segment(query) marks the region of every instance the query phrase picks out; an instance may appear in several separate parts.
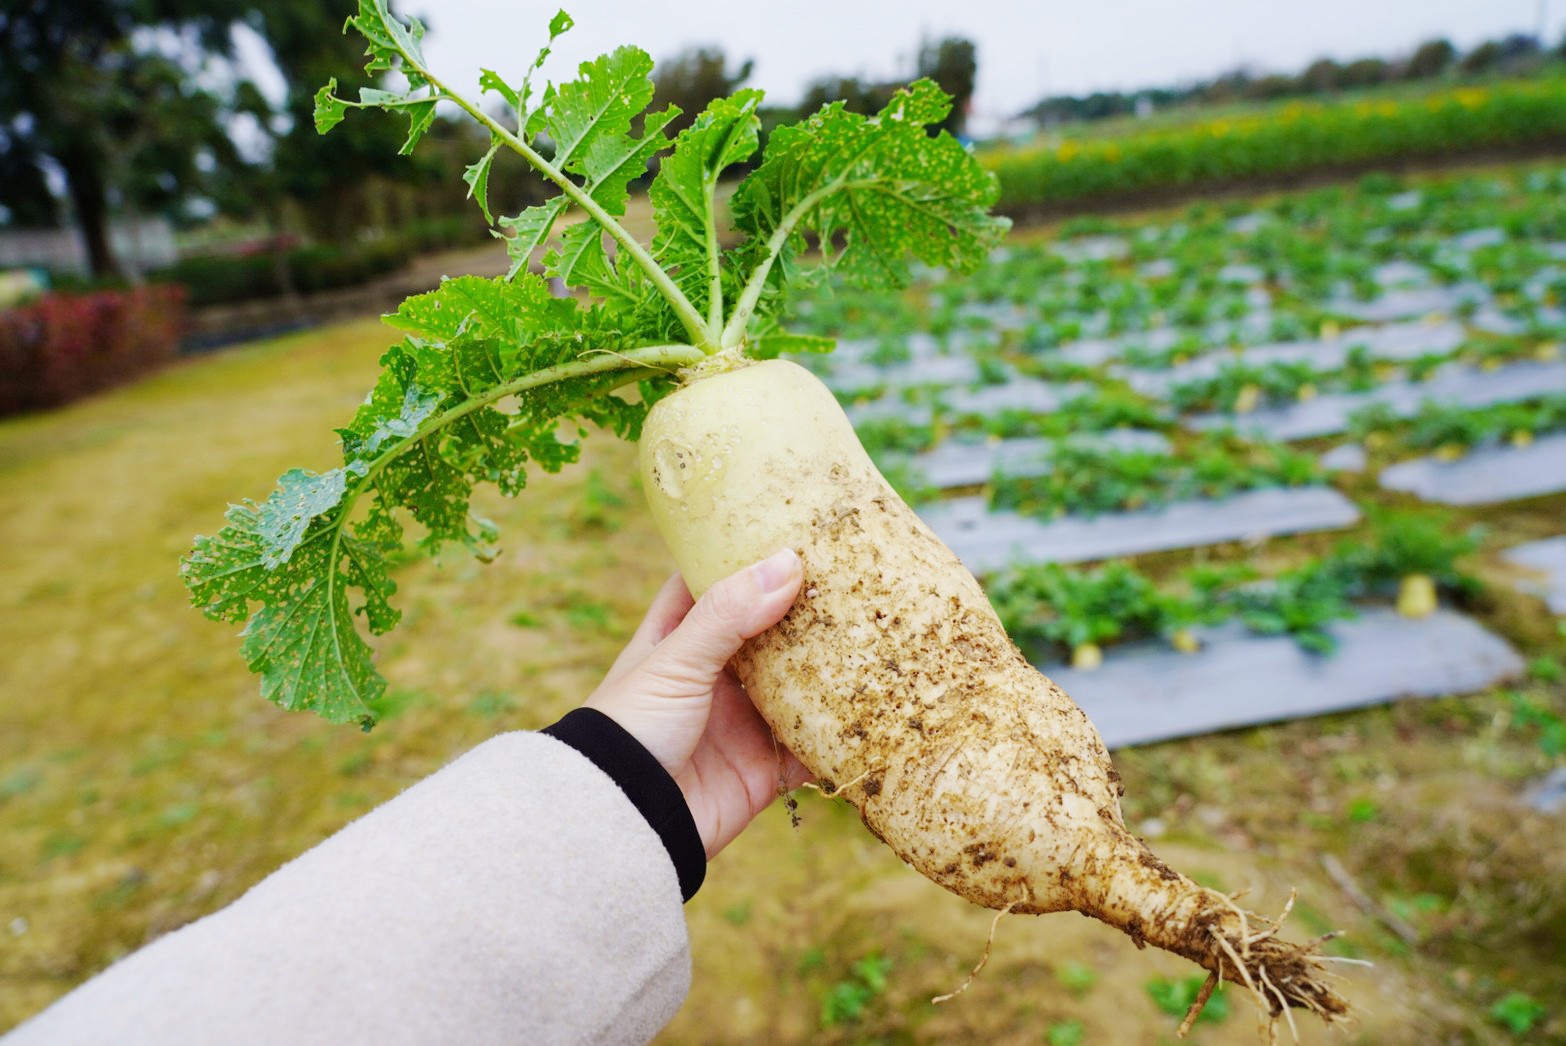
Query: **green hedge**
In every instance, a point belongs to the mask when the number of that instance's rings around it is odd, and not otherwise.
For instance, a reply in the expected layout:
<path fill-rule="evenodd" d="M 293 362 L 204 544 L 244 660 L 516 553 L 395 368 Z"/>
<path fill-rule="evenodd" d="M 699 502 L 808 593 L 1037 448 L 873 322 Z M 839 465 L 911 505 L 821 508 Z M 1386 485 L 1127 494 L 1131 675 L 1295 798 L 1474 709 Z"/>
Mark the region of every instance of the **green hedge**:
<path fill-rule="evenodd" d="M 284 257 L 296 291 L 310 293 L 357 285 L 397 269 L 419 253 L 475 242 L 478 227 L 468 218 L 423 222 L 404 227 L 397 233 L 357 245 L 312 245 L 293 248 Z M 249 256 L 211 256 L 187 258 L 152 275 L 156 280 L 182 284 L 188 291 L 190 304 L 199 306 L 273 297 L 284 293 L 275 256 L 265 254 Z"/>
<path fill-rule="evenodd" d="M 1381 163 L 1454 157 L 1497 150 L 1566 146 L 1566 80 L 1551 78 L 1458 88 L 1414 99 L 1323 103 L 1293 102 L 1258 114 L 1210 120 L 1173 129 L 1112 139 L 1067 140 L 1054 144 L 995 149 L 981 158 L 1000 180 L 1001 209 L 1049 208 L 1067 202 L 1112 202 L 1177 193 L 1189 189 L 1274 180 L 1302 174 L 1366 168 Z"/>
<path fill-rule="evenodd" d="M 163 285 L 85 294 L 50 294 L 17 308 L 0 311 L 0 416 L 60 405 L 85 395 L 125 382 L 175 357 L 184 325 L 184 293 L 180 287 Z"/>

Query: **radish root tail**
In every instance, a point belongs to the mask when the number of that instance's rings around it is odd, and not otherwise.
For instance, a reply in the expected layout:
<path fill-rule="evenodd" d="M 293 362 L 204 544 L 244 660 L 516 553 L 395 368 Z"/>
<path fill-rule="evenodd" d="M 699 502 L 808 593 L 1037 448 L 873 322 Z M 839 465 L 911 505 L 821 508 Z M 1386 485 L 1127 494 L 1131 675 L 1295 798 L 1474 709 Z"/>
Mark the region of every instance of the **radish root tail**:
<path fill-rule="evenodd" d="M 1300 1041 L 1292 1010 L 1309 1010 L 1330 1025 L 1348 1014 L 1348 1005 L 1328 983 L 1330 957 L 1319 955 L 1320 946 L 1337 935 L 1331 933 L 1300 945 L 1286 941 L 1278 936 L 1295 903 L 1294 892 L 1276 921 L 1242 911 L 1229 897 L 1213 892 L 1234 917 L 1226 926 L 1209 925 L 1207 930 L 1215 947 L 1208 950 L 1209 977 L 1181 1023 L 1178 1034 L 1185 1037 L 1216 988 L 1225 978 L 1243 984 L 1257 1005 L 1264 1038 L 1275 1043 L 1280 1020 L 1288 1025 L 1293 1041 Z"/>
<path fill-rule="evenodd" d="M 1335 987 L 1334 967 L 1342 959 L 1321 954 L 1320 947 L 1337 935 L 1331 934 L 1297 944 L 1281 936 L 1296 902 L 1293 893 L 1274 920 L 1244 910 L 1232 896 L 1202 887 L 1175 872 L 1137 841 L 1126 847 L 1108 876 L 1105 892 L 1086 908 L 1088 913 L 1126 932 L 1136 942 L 1149 944 L 1191 960 L 1210 974 L 1179 1026 L 1180 1035 L 1188 1033 L 1212 995 L 1226 980 L 1243 989 L 1256 1005 L 1262 1041 L 1275 1041 L 1282 1024 L 1299 1040 L 1293 1010 L 1309 1011 L 1330 1025 L 1348 1017 L 1351 1008 Z"/>
<path fill-rule="evenodd" d="M 961 986 L 953 991 L 933 998 L 931 1003 L 938 1005 L 957 997 L 967 990 L 980 972 L 986 965 L 990 957 L 994 939 L 1000 920 L 1011 912 L 1019 902 L 1014 901 L 997 911 L 992 921 L 984 951 L 979 961 L 969 973 Z"/>

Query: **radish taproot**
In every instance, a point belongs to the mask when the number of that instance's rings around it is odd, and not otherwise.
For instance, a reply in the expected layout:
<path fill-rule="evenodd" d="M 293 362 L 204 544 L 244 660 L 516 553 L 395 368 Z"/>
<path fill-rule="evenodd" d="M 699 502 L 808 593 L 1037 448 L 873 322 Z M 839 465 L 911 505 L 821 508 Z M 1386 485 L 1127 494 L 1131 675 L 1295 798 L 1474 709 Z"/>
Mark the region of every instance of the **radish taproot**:
<path fill-rule="evenodd" d="M 362 0 L 348 24 L 366 39 L 369 72 L 397 71 L 403 86 L 342 99 L 331 82 L 316 95 L 316 125 L 324 134 L 354 109 L 387 109 L 409 119 L 408 153 L 429 129 L 438 103 L 453 103 L 489 131 L 490 147 L 465 176 L 487 218 L 489 173 L 502 151 L 517 154 L 560 193 L 496 224 L 506 231 L 513 268 L 502 278 L 461 277 L 408 300 L 388 321 L 405 336 L 383 356 L 381 377 L 341 436 L 343 465 L 323 473 L 290 469 L 266 501 L 232 506 L 218 534 L 198 538 L 180 568 L 194 603 L 213 619 L 244 623 L 242 652 L 269 701 L 371 728 L 385 688 L 366 638 L 398 624 L 390 560 L 404 547 L 404 519 L 422 527 L 424 548 L 459 541 L 486 558 L 494 529 L 469 510 L 476 483 L 518 494 L 532 465 L 552 471 L 575 460 L 579 447 L 560 433 L 592 424 L 641 443 L 651 508 L 693 591 L 786 544 L 799 549 L 807 570 L 806 590 L 786 619 L 743 649 L 736 667 L 765 718 L 829 790 L 856 803 L 868 827 L 929 878 L 971 901 L 1005 912 L 1082 911 L 1250 988 L 1273 1017 L 1299 1006 L 1330 1020 L 1346 1012 L 1312 946 L 1287 945 L 1273 927 L 1167 868 L 1123 827 L 1118 778 L 1088 717 L 1019 655 L 974 578 L 877 473 L 832 395 L 801 366 L 772 359 L 783 351 L 827 351 L 832 341 L 781 330 L 789 291 L 817 272 L 885 289 L 907 285 L 910 258 L 958 272 L 975 268 L 1003 239 L 1008 223 L 989 214 L 997 183 L 950 134 L 930 132 L 948 115 L 950 100 L 929 80 L 910 84 L 870 118 L 832 103 L 799 123 L 775 128 L 760 160 L 729 201 L 734 236 L 719 240 L 718 178 L 758 150 L 758 90 L 715 100 L 671 141 L 664 133 L 679 111 L 650 112 L 652 59 L 628 46 L 581 65 L 579 77 L 535 94 L 529 82 L 551 50 L 546 44 L 519 85 L 486 70 L 479 84 L 506 103 L 499 117 L 435 76 L 422 55 L 423 26 L 391 15 L 384 0 Z M 631 181 L 662 156 L 648 195 L 658 234 L 644 245 L 622 226 Z M 533 267 L 541 249 L 543 271 L 577 293 L 560 298 Z M 550 44 L 572 24 L 563 11 L 550 21 Z M 555 228 L 573 206 L 586 220 Z M 634 382 L 637 398 L 614 394 Z"/>
<path fill-rule="evenodd" d="M 843 411 L 821 381 L 796 364 L 771 360 L 700 376 L 652 409 L 639 446 L 643 484 L 653 515 L 693 594 L 780 546 L 794 547 L 805 564 L 805 594 L 780 624 L 750 641 L 735 662 L 741 681 L 776 734 L 818 778 L 822 788 L 852 801 L 869 829 L 922 874 L 973 903 L 1019 913 L 1080 912 L 1116 926 L 1140 945 L 1151 944 L 1193 960 L 1217 977 L 1250 987 L 1274 1016 L 1296 1006 L 1332 1019 L 1347 1013 L 1312 945 L 1288 944 L 1268 923 L 1170 869 L 1125 828 L 1120 811 L 1121 784 L 1097 731 L 1072 700 L 1030 665 L 1010 641 L 975 578 L 897 495 L 863 451 Z"/>

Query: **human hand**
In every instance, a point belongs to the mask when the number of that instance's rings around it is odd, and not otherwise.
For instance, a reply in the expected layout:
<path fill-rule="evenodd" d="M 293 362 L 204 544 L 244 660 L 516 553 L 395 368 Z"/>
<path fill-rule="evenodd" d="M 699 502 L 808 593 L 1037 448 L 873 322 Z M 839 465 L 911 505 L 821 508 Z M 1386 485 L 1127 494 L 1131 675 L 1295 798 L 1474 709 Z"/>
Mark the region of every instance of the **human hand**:
<path fill-rule="evenodd" d="M 802 581 L 802 568 L 797 554 L 788 548 L 715 584 L 696 602 L 677 573 L 662 587 L 638 629 L 586 705 L 610 717 L 646 748 L 680 785 L 709 858 L 713 857 L 778 795 L 779 782 L 792 789 L 811 779 L 807 770 L 777 742 L 728 665 L 744 642 L 779 621 L 794 603 Z"/>

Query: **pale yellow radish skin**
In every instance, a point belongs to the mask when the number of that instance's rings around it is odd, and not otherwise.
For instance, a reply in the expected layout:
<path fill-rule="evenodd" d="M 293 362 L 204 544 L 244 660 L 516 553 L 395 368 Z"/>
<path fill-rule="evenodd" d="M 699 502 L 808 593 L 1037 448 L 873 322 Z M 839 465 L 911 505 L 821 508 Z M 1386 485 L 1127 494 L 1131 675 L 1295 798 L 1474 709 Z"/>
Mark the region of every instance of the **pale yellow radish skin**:
<path fill-rule="evenodd" d="M 655 406 L 639 444 L 643 486 L 656 521 L 693 593 L 786 545 L 797 549 L 805 565 L 804 593 L 783 622 L 749 642 L 735 662 L 741 680 L 776 734 L 831 791 L 855 804 L 869 829 L 927 877 L 974 903 L 1025 914 L 1075 910 L 1117 926 L 1135 939 L 1182 954 L 1229 980 L 1252 982 L 1274 1014 L 1293 1004 L 1333 1017 L 1346 1012 L 1309 949 L 1287 944 L 1223 897 L 1170 870 L 1124 827 L 1119 806 L 1120 784 L 1101 739 L 1085 714 L 1012 645 L 977 581 L 894 492 L 871 462 L 831 393 L 809 371 L 787 361 L 739 364 L 696 379 Z"/>

